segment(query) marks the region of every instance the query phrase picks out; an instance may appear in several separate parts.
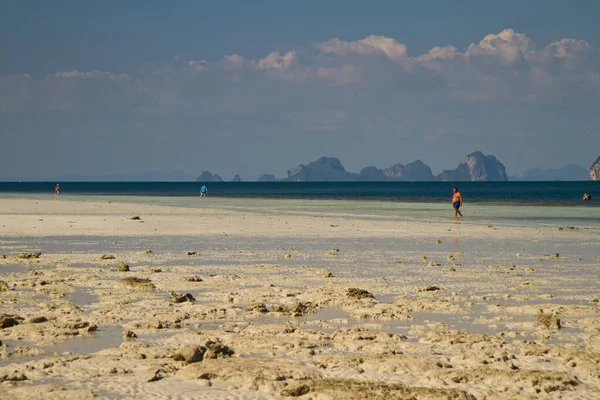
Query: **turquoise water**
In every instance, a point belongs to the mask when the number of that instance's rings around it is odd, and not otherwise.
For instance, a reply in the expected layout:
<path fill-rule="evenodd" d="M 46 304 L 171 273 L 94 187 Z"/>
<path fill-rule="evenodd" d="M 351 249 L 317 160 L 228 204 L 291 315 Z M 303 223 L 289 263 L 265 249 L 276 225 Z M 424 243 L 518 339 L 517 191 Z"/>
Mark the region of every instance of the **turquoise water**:
<path fill-rule="evenodd" d="M 95 202 L 114 202 L 171 206 L 198 209 L 218 209 L 238 211 L 257 212 L 270 215 L 302 215 L 318 217 L 324 214 L 329 215 L 349 216 L 367 221 L 380 219 L 391 220 L 413 220 L 427 222 L 452 221 L 453 210 L 448 198 L 435 202 L 421 202 L 417 201 L 403 202 L 387 200 L 300 198 L 257 198 L 221 197 L 215 196 L 204 198 L 197 196 L 161 196 L 81 195 L 63 194 L 57 200 L 62 201 Z M 517 202 L 471 202 L 466 198 L 462 211 L 465 216 L 460 223 L 491 224 L 501 224 L 507 226 L 543 226 L 562 227 L 573 226 L 600 229 L 600 207 L 589 206 L 589 202 L 578 202 L 567 205 L 560 205 Z M 55 200 L 55 195 L 27 193 L 3 193 L 1 197 Z"/>

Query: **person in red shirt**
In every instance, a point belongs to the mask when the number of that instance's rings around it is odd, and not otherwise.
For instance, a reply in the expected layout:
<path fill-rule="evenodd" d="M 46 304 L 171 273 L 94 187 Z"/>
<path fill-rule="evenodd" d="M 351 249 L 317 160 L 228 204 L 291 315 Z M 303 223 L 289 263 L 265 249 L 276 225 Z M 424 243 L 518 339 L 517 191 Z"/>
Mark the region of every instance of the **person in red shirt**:
<path fill-rule="evenodd" d="M 56 184 L 55 189 L 55 196 L 59 196 L 59 193 L 60 189 L 59 184 Z"/>

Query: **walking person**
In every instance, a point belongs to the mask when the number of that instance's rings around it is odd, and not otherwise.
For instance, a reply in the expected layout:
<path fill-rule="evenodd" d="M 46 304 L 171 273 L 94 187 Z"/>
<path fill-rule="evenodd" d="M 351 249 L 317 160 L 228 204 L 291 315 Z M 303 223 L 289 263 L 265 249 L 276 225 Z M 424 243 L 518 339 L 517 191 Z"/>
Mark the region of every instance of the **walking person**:
<path fill-rule="evenodd" d="M 207 195 L 208 190 L 206 186 L 204 184 L 201 188 L 200 193 L 200 197 L 206 197 Z"/>
<path fill-rule="evenodd" d="M 460 217 L 464 217 L 460 210 L 460 208 L 463 204 L 463 200 L 462 195 L 455 186 L 453 189 L 452 203 L 454 210 L 454 218 L 457 218 L 457 215 L 460 215 Z"/>
<path fill-rule="evenodd" d="M 59 194 L 60 188 L 58 182 L 55 187 L 55 196 L 59 196 Z"/>

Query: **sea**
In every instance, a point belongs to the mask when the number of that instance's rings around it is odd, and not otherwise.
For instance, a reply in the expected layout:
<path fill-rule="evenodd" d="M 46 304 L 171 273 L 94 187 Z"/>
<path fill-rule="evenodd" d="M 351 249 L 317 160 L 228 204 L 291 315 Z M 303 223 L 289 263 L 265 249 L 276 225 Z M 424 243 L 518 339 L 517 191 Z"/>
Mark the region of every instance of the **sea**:
<path fill-rule="evenodd" d="M 427 222 L 443 221 L 452 217 L 451 197 L 453 187 L 458 187 L 464 198 L 464 223 L 517 225 L 522 226 L 539 226 L 545 224 L 556 227 L 583 226 L 600 229 L 600 182 L 591 181 L 557 182 L 508 182 L 218 182 L 0 182 L 0 198 L 24 198 L 53 199 L 55 183 L 60 183 L 60 200 L 89 201 L 113 201 L 195 208 L 217 208 L 273 214 L 291 214 L 317 216 L 323 213 L 343 215 L 366 219 L 409 219 Z M 199 194 L 202 183 L 208 186 L 208 198 L 200 198 Z M 582 200 L 583 193 L 590 193 L 592 200 Z"/>
<path fill-rule="evenodd" d="M 207 185 L 210 197 L 229 198 L 263 198 L 364 200 L 374 200 L 400 202 L 436 203 L 447 200 L 452 194 L 452 187 L 458 187 L 466 201 L 529 205 L 554 205 L 600 206 L 600 182 L 593 181 L 555 182 L 548 181 L 538 182 L 507 182 L 212 182 L 208 183 L 192 182 L 60 182 L 61 195 L 112 196 L 162 196 L 171 197 L 198 196 L 202 183 Z M 54 194 L 55 182 L 0 182 L 0 195 L 11 195 Z M 592 201 L 582 201 L 583 193 L 589 193 L 592 197 Z"/>

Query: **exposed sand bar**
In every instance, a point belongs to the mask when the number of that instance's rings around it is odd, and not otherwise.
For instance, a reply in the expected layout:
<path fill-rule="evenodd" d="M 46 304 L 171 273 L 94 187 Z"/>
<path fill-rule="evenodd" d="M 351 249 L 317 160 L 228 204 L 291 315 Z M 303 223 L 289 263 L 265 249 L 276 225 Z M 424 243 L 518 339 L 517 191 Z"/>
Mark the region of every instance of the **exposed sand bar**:
<path fill-rule="evenodd" d="M 136 203 L 135 199 L 67 198 L 0 198 L 0 314 L 0 382 L 0 397 L 21 398 L 277 399 L 292 396 L 315 399 L 471 398 L 484 399 L 531 398 L 600 399 L 600 309 L 596 300 L 600 294 L 600 234 L 598 219 L 546 222 L 470 219 L 458 223 L 424 206 L 421 215 L 394 209 L 394 204 L 373 202 L 362 208 L 345 209 L 341 202 L 225 200 L 211 198 L 195 207 L 193 198 L 178 207 L 161 204 L 161 199 Z M 39 253 L 39 258 L 20 258 L 21 253 Z"/>

